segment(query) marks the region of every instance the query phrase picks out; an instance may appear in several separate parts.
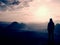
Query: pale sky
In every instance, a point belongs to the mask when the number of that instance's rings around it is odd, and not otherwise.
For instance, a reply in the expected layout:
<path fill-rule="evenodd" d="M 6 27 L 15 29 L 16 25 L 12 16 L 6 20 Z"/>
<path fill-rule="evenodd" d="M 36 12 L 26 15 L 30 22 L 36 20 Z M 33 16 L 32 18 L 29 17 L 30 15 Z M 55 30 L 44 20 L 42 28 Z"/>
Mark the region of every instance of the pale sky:
<path fill-rule="evenodd" d="M 13 21 L 17 21 L 17 22 L 26 22 L 26 23 L 30 23 L 30 22 L 36 22 L 36 23 L 40 23 L 40 22 L 48 22 L 49 21 L 49 18 L 53 18 L 54 21 L 58 20 L 58 22 L 60 22 L 59 20 L 60 20 L 60 0 L 18 0 L 21 1 L 22 3 L 19 4 L 19 5 L 13 5 L 9 7 L 7 9 L 5 9 L 6 7 L 3 9 L 2 8 L 0 9 L 0 21 L 13 22 Z M 13 8 L 11 9 L 11 7 Z M 11 1 L 11 0 L 10 0 Z M 24 1 L 25 1 L 25 2 Z M 27 3 L 26 3 L 27 2 Z M 5 10 L 4 10 L 5 9 Z"/>

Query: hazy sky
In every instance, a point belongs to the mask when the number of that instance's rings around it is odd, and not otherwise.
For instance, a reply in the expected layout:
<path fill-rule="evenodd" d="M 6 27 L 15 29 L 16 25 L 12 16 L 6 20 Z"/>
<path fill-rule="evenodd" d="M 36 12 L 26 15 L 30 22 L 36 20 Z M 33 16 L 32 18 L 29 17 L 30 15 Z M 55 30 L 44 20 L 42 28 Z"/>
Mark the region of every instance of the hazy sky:
<path fill-rule="evenodd" d="M 0 21 L 6 21 L 10 22 L 14 21 L 23 22 L 28 22 L 26 23 L 31 22 L 37 22 L 37 23 L 41 22 L 45 22 L 49 20 L 49 18 L 51 18 L 52 17 L 54 21 L 58 20 L 59 23 L 60 17 L 60 0 L 1 0 L 0 3 Z"/>

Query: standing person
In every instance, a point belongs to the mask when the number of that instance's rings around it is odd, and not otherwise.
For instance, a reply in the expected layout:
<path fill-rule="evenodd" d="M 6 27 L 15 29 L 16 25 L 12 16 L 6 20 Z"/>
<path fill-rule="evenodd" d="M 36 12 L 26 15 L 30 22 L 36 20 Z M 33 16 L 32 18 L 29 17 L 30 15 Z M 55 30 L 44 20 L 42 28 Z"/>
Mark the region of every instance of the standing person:
<path fill-rule="evenodd" d="M 54 26 L 55 28 L 54 23 L 51 17 L 50 20 L 48 24 L 48 41 L 50 45 L 51 43 L 54 44 Z"/>

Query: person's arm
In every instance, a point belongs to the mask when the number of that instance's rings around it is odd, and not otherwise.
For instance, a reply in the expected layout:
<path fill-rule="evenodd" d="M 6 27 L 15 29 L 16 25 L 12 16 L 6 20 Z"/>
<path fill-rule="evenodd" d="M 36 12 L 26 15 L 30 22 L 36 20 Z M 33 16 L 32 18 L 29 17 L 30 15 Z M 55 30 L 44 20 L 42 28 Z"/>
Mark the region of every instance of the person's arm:
<path fill-rule="evenodd" d="M 53 22 L 54 26 L 54 30 L 55 28 L 55 24 Z"/>
<path fill-rule="evenodd" d="M 49 24 L 48 22 L 47 30 L 49 30 Z"/>

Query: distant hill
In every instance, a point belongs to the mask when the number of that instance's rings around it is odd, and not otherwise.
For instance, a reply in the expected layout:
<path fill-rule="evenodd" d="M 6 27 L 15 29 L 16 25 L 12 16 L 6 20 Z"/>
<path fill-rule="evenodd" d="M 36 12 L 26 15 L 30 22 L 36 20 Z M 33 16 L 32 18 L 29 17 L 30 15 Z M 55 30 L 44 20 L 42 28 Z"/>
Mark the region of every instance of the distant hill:
<path fill-rule="evenodd" d="M 60 24 L 56 24 L 55 29 L 55 33 L 60 35 Z"/>
<path fill-rule="evenodd" d="M 0 22 L 0 32 L 4 30 L 10 23 L 8 22 Z"/>
<path fill-rule="evenodd" d="M 13 22 L 11 24 L 6 27 L 6 30 L 12 31 L 16 31 L 24 29 L 26 26 L 27 25 L 23 23 Z"/>
<path fill-rule="evenodd" d="M 0 27 L 4 27 L 3 28 L 7 27 L 10 23 L 8 22 L 0 22 Z"/>
<path fill-rule="evenodd" d="M 0 22 L 0 31 L 7 32 L 5 31 L 9 32 L 14 31 L 26 30 L 28 28 L 26 24 L 24 23 L 12 22 Z"/>

